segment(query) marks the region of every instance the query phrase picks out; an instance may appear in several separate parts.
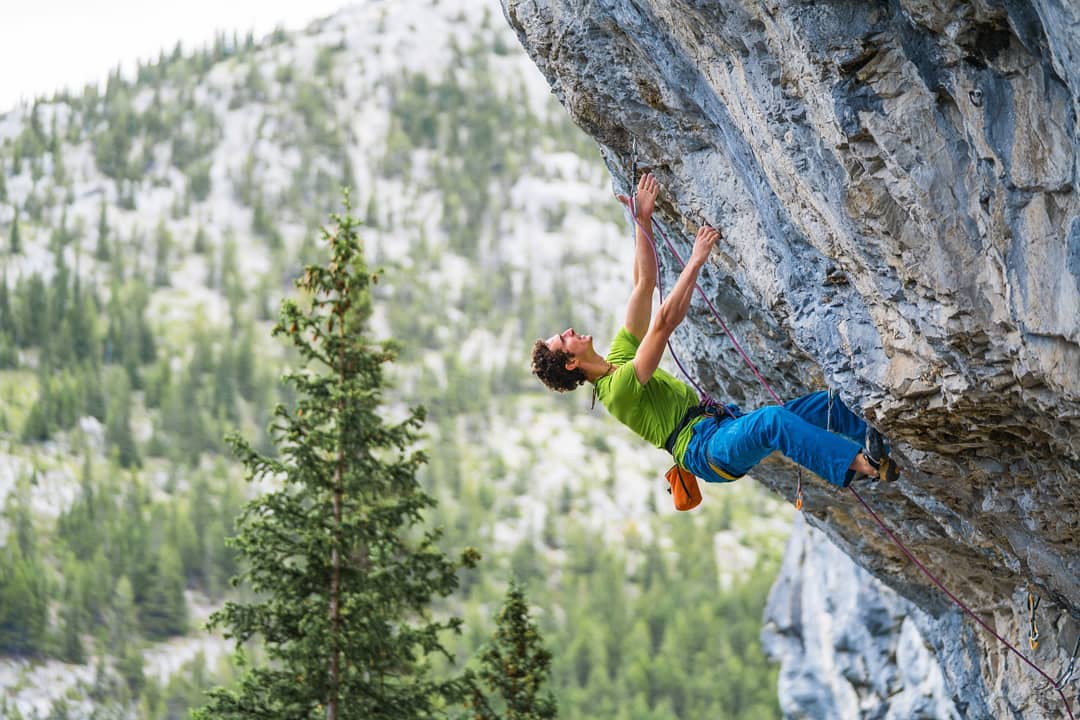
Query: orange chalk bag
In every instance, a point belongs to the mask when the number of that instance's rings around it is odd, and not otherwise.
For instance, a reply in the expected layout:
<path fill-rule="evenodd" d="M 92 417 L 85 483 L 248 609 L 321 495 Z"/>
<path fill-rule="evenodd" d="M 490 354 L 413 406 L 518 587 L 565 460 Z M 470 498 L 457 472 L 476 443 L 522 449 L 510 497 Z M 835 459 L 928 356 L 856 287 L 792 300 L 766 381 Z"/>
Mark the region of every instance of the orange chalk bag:
<path fill-rule="evenodd" d="M 688 471 L 675 464 L 666 472 L 666 478 L 669 484 L 668 492 L 671 493 L 676 511 L 688 511 L 698 506 L 703 501 L 697 477 Z"/>

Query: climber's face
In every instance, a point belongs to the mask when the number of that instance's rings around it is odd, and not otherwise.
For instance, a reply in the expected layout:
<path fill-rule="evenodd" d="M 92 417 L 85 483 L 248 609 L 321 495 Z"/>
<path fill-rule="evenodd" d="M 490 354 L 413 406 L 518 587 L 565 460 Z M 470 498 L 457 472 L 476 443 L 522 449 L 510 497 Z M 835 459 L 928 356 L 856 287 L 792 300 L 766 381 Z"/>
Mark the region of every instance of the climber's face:
<path fill-rule="evenodd" d="M 570 354 L 575 361 L 588 356 L 592 351 L 592 335 L 578 335 L 572 327 L 552 337 L 544 342 L 553 351 L 562 350 Z"/>

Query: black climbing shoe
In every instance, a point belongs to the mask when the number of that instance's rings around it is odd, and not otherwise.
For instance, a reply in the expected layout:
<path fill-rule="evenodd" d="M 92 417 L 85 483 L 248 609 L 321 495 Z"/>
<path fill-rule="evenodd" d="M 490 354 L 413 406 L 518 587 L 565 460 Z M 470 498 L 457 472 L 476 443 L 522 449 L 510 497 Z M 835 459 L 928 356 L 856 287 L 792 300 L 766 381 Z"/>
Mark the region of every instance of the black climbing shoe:
<path fill-rule="evenodd" d="M 870 461 L 876 468 L 882 457 L 887 457 L 888 453 L 884 440 L 880 433 L 867 423 L 867 428 L 865 436 L 864 453 Z"/>
<path fill-rule="evenodd" d="M 865 446 L 863 453 L 869 462 L 877 471 L 877 478 L 882 481 L 893 482 L 899 478 L 900 472 L 895 462 L 890 457 L 883 438 L 879 432 L 868 424 L 865 439 Z"/>

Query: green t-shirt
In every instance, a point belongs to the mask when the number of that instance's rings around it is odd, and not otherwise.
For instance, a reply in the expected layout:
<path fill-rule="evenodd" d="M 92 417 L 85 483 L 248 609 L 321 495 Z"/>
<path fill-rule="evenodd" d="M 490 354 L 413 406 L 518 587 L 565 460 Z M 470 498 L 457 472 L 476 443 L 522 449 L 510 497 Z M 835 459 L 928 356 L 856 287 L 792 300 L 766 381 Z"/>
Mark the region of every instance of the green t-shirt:
<path fill-rule="evenodd" d="M 645 440 L 662 449 L 668 436 L 676 427 L 687 410 L 700 402 L 692 388 L 660 368 L 656 369 L 648 382 L 643 385 L 637 380 L 632 361 L 641 342 L 623 327 L 616 335 L 606 359 L 618 368 L 614 372 L 597 380 L 595 385 L 598 398 L 613 416 Z M 674 450 L 674 457 L 680 464 L 691 436 L 691 428 L 694 423 L 689 423 L 677 440 Z"/>

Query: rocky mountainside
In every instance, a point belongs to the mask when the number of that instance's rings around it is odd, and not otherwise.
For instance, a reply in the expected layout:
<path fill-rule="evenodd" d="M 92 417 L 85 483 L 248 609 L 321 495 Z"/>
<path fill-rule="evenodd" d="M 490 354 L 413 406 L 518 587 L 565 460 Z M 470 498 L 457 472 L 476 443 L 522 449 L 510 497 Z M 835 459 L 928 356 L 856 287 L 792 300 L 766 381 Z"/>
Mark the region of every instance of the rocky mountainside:
<path fill-rule="evenodd" d="M 1054 676 L 1067 664 L 1080 627 L 1080 201 L 1076 192 L 1080 79 L 1080 7 L 1056 0 L 833 2 L 582 2 L 578 0 L 503 0 L 505 16 L 575 122 L 599 142 L 617 185 L 625 186 L 632 162 L 656 172 L 665 189 L 662 216 L 668 229 L 688 244 L 692 228 L 707 221 L 724 232 L 702 284 L 775 388 L 786 398 L 829 384 L 891 440 L 904 477 L 894 486 L 870 485 L 859 490 L 914 554 L 999 633 L 1028 652 L 1028 592 L 1039 597 L 1042 638 L 1031 659 Z M 871 575 L 919 609 L 922 634 L 940 663 L 948 694 L 961 717 L 1065 718 L 1065 704 L 1044 680 L 966 618 L 892 545 L 851 494 L 813 483 L 807 495 L 805 518 Z M 676 341 L 709 391 L 751 407 L 770 399 L 699 306 Z M 872 678 L 849 684 L 859 702 L 830 704 L 822 683 L 820 703 L 782 683 L 782 705 L 791 717 L 931 717 L 897 713 L 893 685 Z M 807 636 L 778 600 L 855 591 L 812 582 L 798 592 L 776 593 L 770 614 L 780 635 Z M 789 499 L 793 491 L 791 467 L 778 461 L 764 465 L 756 478 Z M 841 623 L 823 643 L 870 656 L 885 647 L 868 639 L 850 646 Z M 1064 691 L 1078 712 L 1075 682 Z M 775 652 L 790 653 L 793 642 L 777 642 Z"/>
<path fill-rule="evenodd" d="M 278 304 L 307 262 L 324 263 L 320 229 L 342 205 L 341 186 L 348 185 L 372 266 L 386 269 L 376 292 L 375 335 L 400 341 L 390 413 L 417 402 L 427 407 L 424 484 L 440 502 L 428 518 L 452 553 L 473 545 L 485 556 L 444 611 L 461 614 L 467 631 L 447 642 L 462 664 L 487 642 L 510 575 L 523 581 L 554 659 L 552 683 L 562 717 L 637 720 L 724 716 L 733 720 L 779 717 L 775 666 L 761 652 L 761 611 L 779 564 L 793 511 L 750 482 L 723 488 L 692 514 L 675 513 L 661 483 L 666 454 L 643 444 L 599 410 L 587 412 L 588 395 L 555 396 L 528 375 L 528 350 L 534 339 L 574 324 L 606 339 L 612 336 L 630 283 L 632 237 L 594 143 L 572 124 L 490 0 L 368 0 L 291 32 L 218 38 L 210 48 L 177 49 L 80 92 L 55 93 L 0 115 L 0 718 L 176 718 L 202 703 L 202 689 L 231 681 L 229 644 L 201 630 L 204 617 L 228 598 L 236 557 L 225 544 L 243 499 L 262 488 L 248 484 L 221 437 L 233 430 L 272 453 L 267 427 L 274 404 L 295 402 L 277 380 L 292 358 L 270 335 Z M 690 683 L 679 669 L 689 657 L 697 668 Z"/>

